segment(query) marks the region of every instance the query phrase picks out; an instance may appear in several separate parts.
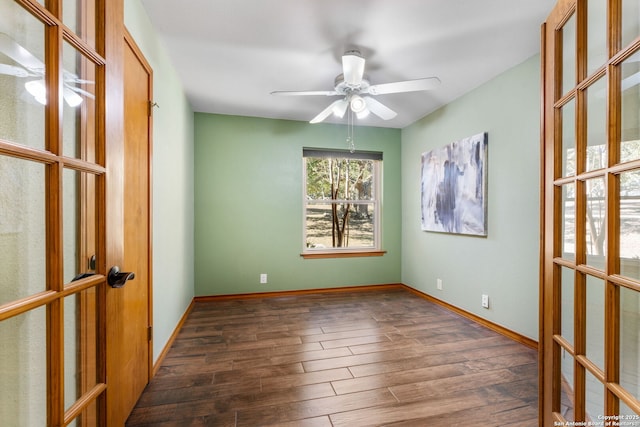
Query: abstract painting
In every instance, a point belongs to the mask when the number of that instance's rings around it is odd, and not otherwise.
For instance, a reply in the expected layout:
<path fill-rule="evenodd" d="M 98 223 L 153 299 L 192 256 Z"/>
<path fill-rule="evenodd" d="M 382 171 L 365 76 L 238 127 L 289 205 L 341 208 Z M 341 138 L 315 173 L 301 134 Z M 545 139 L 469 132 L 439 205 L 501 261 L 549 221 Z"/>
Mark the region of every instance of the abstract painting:
<path fill-rule="evenodd" d="M 445 146 L 422 154 L 421 171 L 422 230 L 429 231 L 480 236 L 487 236 L 487 156 L 488 134 L 485 132 L 457 141 Z"/>

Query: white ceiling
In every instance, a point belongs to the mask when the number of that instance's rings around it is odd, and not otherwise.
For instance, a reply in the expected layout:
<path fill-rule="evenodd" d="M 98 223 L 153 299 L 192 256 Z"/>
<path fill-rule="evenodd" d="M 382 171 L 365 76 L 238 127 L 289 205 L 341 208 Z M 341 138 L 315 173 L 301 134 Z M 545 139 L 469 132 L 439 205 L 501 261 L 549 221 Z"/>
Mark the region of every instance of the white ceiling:
<path fill-rule="evenodd" d="M 365 72 L 373 84 L 436 76 L 443 82 L 433 91 L 380 95 L 376 98 L 399 113 L 394 120 L 384 121 L 371 115 L 359 121 L 359 125 L 403 128 L 540 51 L 540 27 L 556 0 L 187 0 L 141 0 L 178 73 L 193 109 L 202 112 L 308 121 L 335 100 L 325 96 L 304 97 L 278 97 L 269 94 L 275 90 L 331 90 L 336 76 L 342 72 L 341 57 L 346 50 L 358 48 L 367 60 Z M 343 124 L 347 118 L 326 120 Z"/>

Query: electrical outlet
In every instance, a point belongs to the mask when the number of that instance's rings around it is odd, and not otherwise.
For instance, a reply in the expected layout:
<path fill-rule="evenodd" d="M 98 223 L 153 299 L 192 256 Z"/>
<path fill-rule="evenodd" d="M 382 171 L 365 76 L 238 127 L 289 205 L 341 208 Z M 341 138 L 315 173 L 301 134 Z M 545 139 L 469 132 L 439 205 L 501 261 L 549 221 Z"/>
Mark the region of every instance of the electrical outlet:
<path fill-rule="evenodd" d="M 266 284 L 267 282 L 267 275 L 266 273 L 262 273 L 261 275 L 260 273 L 260 283 L 262 284 Z"/>
<path fill-rule="evenodd" d="M 439 277 L 437 280 L 437 290 L 442 290 L 443 288 L 442 280 Z"/>
<path fill-rule="evenodd" d="M 488 309 L 489 307 L 489 296 L 485 294 L 483 294 L 482 297 L 482 307 Z"/>

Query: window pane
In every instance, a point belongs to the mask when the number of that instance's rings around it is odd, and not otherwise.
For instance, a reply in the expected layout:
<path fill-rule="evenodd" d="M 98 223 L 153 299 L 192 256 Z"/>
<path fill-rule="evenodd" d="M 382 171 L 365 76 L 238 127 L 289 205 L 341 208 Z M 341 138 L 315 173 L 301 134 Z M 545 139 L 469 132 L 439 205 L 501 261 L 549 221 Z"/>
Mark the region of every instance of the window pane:
<path fill-rule="evenodd" d="M 621 102 L 621 162 L 625 162 L 633 160 L 640 159 L 640 56 L 640 52 L 637 52 L 622 63 L 621 68 L 622 79 L 621 82 L 621 91 L 622 95 Z"/>
<path fill-rule="evenodd" d="M 45 228 L 45 166 L 34 162 L 2 156 L 0 154 L 0 305 L 46 290 Z"/>
<path fill-rule="evenodd" d="M 575 260 L 575 184 L 567 184 L 562 187 L 562 253 L 561 257 L 568 259 Z"/>
<path fill-rule="evenodd" d="M 605 320 L 604 309 L 604 300 L 605 292 L 604 281 L 600 279 L 587 275 L 586 305 L 586 356 L 597 366 L 604 371 L 604 324 Z"/>
<path fill-rule="evenodd" d="M 64 299 L 64 325 L 65 383 L 65 408 L 67 409 L 79 398 L 97 384 L 96 345 L 97 339 L 96 288 L 90 288 L 80 293 L 69 296 Z"/>
<path fill-rule="evenodd" d="M 77 35 L 91 46 L 95 48 L 95 0 L 63 0 L 63 22 Z"/>
<path fill-rule="evenodd" d="M 565 24 L 562 30 L 562 93 L 564 94 L 573 89 L 576 84 L 576 34 L 575 15 L 573 15 Z"/>
<path fill-rule="evenodd" d="M 44 136 L 44 106 L 47 101 L 44 80 L 44 25 L 12 0 L 0 0 L 0 104 L 2 111 L 0 115 L 0 139 L 6 140 L 39 149 L 45 149 Z"/>
<path fill-rule="evenodd" d="M 574 347 L 574 294 L 575 290 L 574 281 L 574 270 L 562 266 L 561 271 L 561 336 L 565 339 Z"/>
<path fill-rule="evenodd" d="M 586 181 L 587 202 L 586 211 L 586 247 L 588 264 L 600 269 L 604 270 L 604 255 L 606 255 L 606 244 L 605 225 L 606 217 L 605 182 L 604 178 L 594 178 Z"/>
<path fill-rule="evenodd" d="M 63 106 L 63 152 L 65 156 L 80 158 L 93 162 L 95 158 L 95 83 L 96 69 L 95 64 L 70 45 L 65 42 L 63 52 L 64 69 Z"/>
<path fill-rule="evenodd" d="M 47 388 L 46 330 L 44 326 L 46 322 L 46 309 L 42 307 L 0 322 L 0 420 L 10 426 L 46 426 Z"/>
<path fill-rule="evenodd" d="M 589 87 L 587 91 L 587 160 L 586 171 L 601 169 L 607 166 L 607 145 L 606 96 L 606 78 L 601 78 Z"/>
<path fill-rule="evenodd" d="M 620 384 L 630 393 L 636 397 L 636 399 L 640 399 L 640 293 L 624 287 L 620 289 L 620 306 L 621 310 L 620 321 Z"/>
<path fill-rule="evenodd" d="M 633 171 L 620 174 L 620 216 L 619 220 L 620 224 L 620 274 L 631 278 L 640 279 L 640 171 Z"/>
<path fill-rule="evenodd" d="M 374 162 L 370 160 L 363 160 L 328 158 L 306 158 L 307 166 L 307 200 L 324 200 L 328 199 L 347 200 L 372 200 L 373 190 L 373 176 Z"/>
<path fill-rule="evenodd" d="M 352 248 L 360 247 L 371 248 L 375 247 L 374 234 L 374 208 L 373 204 L 317 203 L 307 205 L 306 214 L 306 247 L 310 249 L 317 249 L 337 247 Z"/>
<path fill-rule="evenodd" d="M 622 0 L 622 11 L 621 15 L 622 19 L 622 46 L 623 48 L 630 44 L 640 33 L 640 2 L 637 0 Z"/>
<path fill-rule="evenodd" d="M 576 174 L 576 146 L 575 123 L 575 100 L 571 100 L 561 108 L 562 122 L 562 176 L 572 176 Z"/>
<path fill-rule="evenodd" d="M 588 0 L 587 11 L 588 20 L 587 25 L 587 31 L 588 39 L 587 44 L 588 48 L 587 57 L 587 71 L 589 75 L 607 62 L 607 47 L 606 43 L 607 17 L 607 0 Z"/>

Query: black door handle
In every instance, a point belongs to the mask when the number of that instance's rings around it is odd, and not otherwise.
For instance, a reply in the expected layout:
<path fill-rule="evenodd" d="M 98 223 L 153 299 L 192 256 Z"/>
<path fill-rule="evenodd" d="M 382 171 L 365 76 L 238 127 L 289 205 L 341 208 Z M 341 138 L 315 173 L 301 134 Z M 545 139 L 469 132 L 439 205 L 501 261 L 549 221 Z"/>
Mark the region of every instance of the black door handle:
<path fill-rule="evenodd" d="M 128 280 L 132 280 L 135 278 L 135 274 L 132 272 L 120 272 L 119 266 L 113 266 L 110 270 L 107 277 L 107 281 L 110 286 L 114 288 L 119 288 L 124 286 Z"/>

